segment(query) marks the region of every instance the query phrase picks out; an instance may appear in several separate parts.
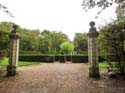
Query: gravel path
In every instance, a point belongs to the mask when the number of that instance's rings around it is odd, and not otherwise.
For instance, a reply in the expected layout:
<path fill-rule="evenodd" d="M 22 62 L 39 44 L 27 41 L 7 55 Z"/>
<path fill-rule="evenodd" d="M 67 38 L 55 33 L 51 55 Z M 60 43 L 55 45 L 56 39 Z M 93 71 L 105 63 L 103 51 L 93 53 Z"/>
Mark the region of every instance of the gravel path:
<path fill-rule="evenodd" d="M 125 93 L 125 81 L 114 80 L 100 79 L 101 80 L 92 79 L 88 78 L 88 70 L 87 66 L 84 66 L 87 64 L 69 64 L 71 63 L 66 64 L 60 63 L 62 64 L 56 63 L 51 64 L 42 63 L 44 64 L 34 66 L 24 67 L 19 67 L 18 69 L 19 75 L 18 75 L 14 77 L 5 77 L 0 79 L 0 93 Z"/>

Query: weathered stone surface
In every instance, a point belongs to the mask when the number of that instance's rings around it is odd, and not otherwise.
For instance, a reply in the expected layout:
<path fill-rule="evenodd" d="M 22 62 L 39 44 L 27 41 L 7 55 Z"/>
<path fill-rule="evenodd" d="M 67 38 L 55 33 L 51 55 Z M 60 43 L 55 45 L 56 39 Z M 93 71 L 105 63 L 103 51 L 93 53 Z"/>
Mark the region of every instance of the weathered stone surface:
<path fill-rule="evenodd" d="M 90 32 L 86 35 L 88 35 L 88 37 L 93 37 L 91 38 L 98 37 L 99 33 L 97 32 Z"/>
<path fill-rule="evenodd" d="M 19 39 L 19 35 L 16 30 L 17 30 L 18 26 L 17 25 L 13 25 L 13 29 L 10 34 L 9 37 L 11 39 Z"/>
<path fill-rule="evenodd" d="M 89 77 L 99 78 L 100 75 L 99 74 L 98 57 L 98 50 L 97 43 L 98 31 L 97 33 L 95 26 L 94 28 L 95 23 L 94 22 L 90 22 L 90 25 L 91 27 L 88 34 L 88 55 L 90 67 L 89 70 Z"/>
<path fill-rule="evenodd" d="M 14 24 L 13 29 L 10 34 L 9 36 L 10 38 L 9 53 L 9 65 L 7 67 L 7 72 L 8 70 L 7 75 L 8 76 L 12 76 L 16 75 L 16 69 L 18 61 L 19 45 L 19 36 L 16 30 L 17 28 L 16 24 L 15 26 Z"/>
<path fill-rule="evenodd" d="M 18 67 L 14 66 L 9 66 L 8 64 L 7 69 L 7 76 L 15 76 L 16 74 L 16 68 Z"/>
<path fill-rule="evenodd" d="M 100 77 L 99 68 L 100 67 L 90 67 L 89 70 L 89 76 L 92 77 L 99 78 Z"/>
<path fill-rule="evenodd" d="M 91 28 L 89 29 L 89 33 L 87 34 L 89 38 L 93 38 L 96 37 L 94 38 L 98 37 L 99 34 L 94 26 L 95 26 L 95 22 L 93 21 L 91 22 L 90 23 Z"/>

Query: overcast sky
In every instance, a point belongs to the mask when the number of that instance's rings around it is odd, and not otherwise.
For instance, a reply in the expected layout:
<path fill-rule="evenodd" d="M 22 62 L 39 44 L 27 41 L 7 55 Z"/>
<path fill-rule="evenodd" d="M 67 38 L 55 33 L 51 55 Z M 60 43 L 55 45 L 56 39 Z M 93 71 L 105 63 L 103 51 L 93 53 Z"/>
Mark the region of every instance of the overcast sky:
<path fill-rule="evenodd" d="M 115 13 L 115 6 L 113 6 L 106 10 L 100 15 L 98 19 L 95 19 L 96 13 L 97 13 L 97 9 L 90 10 L 89 12 L 84 12 L 81 5 L 83 0 L 0 0 L 0 3 L 7 6 L 9 11 L 11 11 L 15 17 L 16 18 L 12 18 L 4 13 L 3 11 L 0 11 L 0 22 L 3 21 L 11 21 L 19 25 L 24 28 L 33 29 L 38 29 L 42 31 L 42 30 L 47 29 L 51 31 L 57 30 L 55 31 L 61 31 L 69 36 L 70 39 L 73 40 L 73 38 L 76 32 L 88 32 L 89 28 L 89 22 L 92 21 L 96 21 L 96 25 L 97 27 L 105 23 L 104 21 L 110 21 L 111 17 L 113 19 L 116 17 L 114 11 Z"/>

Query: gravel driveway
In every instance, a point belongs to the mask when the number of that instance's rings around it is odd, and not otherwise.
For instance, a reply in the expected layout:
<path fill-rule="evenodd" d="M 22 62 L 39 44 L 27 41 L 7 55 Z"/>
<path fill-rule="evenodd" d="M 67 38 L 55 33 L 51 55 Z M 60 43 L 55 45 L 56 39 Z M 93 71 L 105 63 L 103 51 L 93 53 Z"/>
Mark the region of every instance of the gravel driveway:
<path fill-rule="evenodd" d="M 88 67 L 84 64 L 62 63 L 52 63 L 46 64 L 48 63 L 43 63 L 39 65 L 30 66 L 26 67 L 19 67 L 18 70 L 19 74 L 17 76 L 13 77 L 5 77 L 0 79 L 0 93 L 125 93 L 125 81 L 101 79 L 100 80 L 92 79 L 88 78 Z"/>

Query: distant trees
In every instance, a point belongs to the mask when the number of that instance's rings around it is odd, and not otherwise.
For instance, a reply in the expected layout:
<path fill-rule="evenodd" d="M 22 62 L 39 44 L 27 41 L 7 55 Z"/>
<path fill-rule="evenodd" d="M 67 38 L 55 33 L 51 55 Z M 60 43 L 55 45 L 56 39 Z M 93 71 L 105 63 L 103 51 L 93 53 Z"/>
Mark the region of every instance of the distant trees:
<path fill-rule="evenodd" d="M 50 53 L 59 53 L 60 49 L 60 46 L 63 42 L 70 41 L 67 35 L 61 32 L 45 30 L 44 31 L 34 30 L 27 29 L 19 27 L 17 30 L 20 35 L 20 53 L 47 53 L 45 54 Z M 4 50 L 7 52 L 8 50 L 9 42 L 9 38 L 8 36 L 11 30 L 12 30 L 12 25 L 15 23 L 7 22 L 1 22 L 0 25 L 0 49 L 1 51 Z"/>
<path fill-rule="evenodd" d="M 59 53 L 60 49 L 60 44 L 66 41 L 69 41 L 69 39 L 67 35 L 61 32 L 51 31 L 53 32 L 51 32 L 47 30 L 43 30 L 45 31 L 41 32 L 39 41 L 40 43 L 39 44 L 39 48 L 42 54 L 43 53 Z"/>
<path fill-rule="evenodd" d="M 76 33 L 73 41 L 75 46 L 75 51 L 77 51 L 79 53 L 87 52 L 88 50 L 88 42 L 87 38 L 88 38 L 86 33 Z"/>
<path fill-rule="evenodd" d="M 44 31 L 40 33 L 39 38 L 40 36 L 39 41 L 39 49 L 41 53 L 49 53 L 51 50 L 52 43 L 51 40 L 51 35 L 50 37 L 51 33 L 51 32 L 47 30 L 44 30 Z"/>
<path fill-rule="evenodd" d="M 51 36 L 52 48 L 51 48 L 53 52 L 51 53 L 59 53 L 60 51 L 60 46 L 63 42 L 70 41 L 69 37 L 65 34 L 60 31 L 61 32 L 53 31 L 51 32 Z"/>
<path fill-rule="evenodd" d="M 38 31 L 40 30 L 31 30 L 19 28 L 18 31 L 20 35 L 20 51 L 23 51 L 21 50 L 26 51 L 37 51 L 38 49 L 38 42 L 39 44 L 38 40 L 39 42 L 39 37 L 38 37 L 40 32 Z"/>

